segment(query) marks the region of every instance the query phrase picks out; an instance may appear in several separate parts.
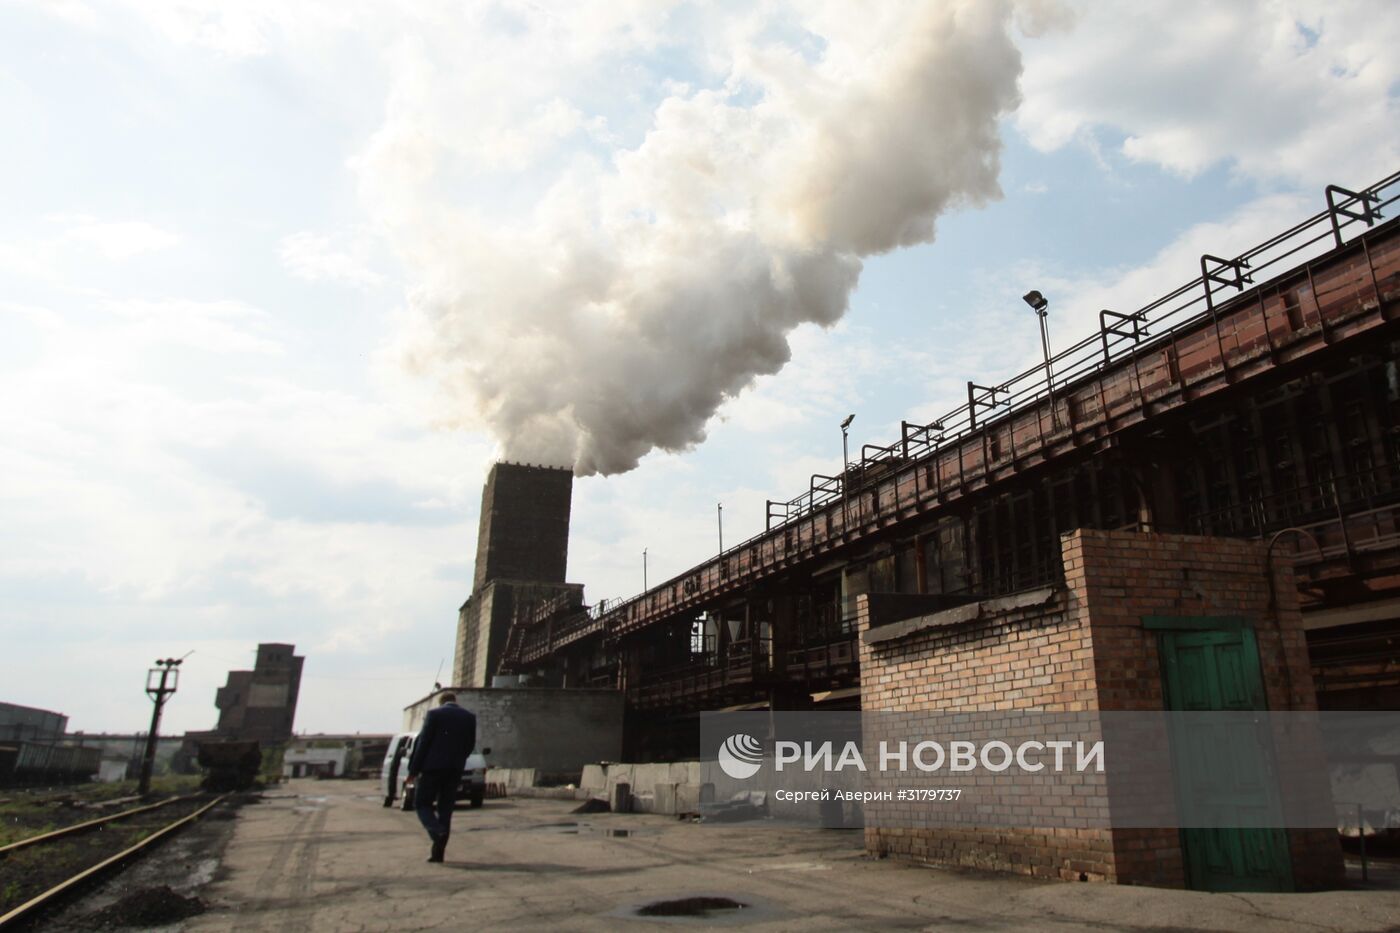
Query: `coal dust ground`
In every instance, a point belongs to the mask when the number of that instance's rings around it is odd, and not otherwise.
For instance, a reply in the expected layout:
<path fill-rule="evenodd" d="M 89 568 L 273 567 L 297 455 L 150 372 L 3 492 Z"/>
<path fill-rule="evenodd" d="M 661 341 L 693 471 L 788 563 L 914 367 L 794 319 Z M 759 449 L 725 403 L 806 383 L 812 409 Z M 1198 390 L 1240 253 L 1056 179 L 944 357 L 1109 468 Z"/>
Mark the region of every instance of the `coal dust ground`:
<path fill-rule="evenodd" d="M 257 807 L 256 794 L 232 798 L 159 843 L 133 861 L 82 890 L 78 896 L 39 917 L 30 928 L 43 931 L 142 930 L 178 930 L 193 916 L 196 902 L 201 910 L 206 906 L 201 892 L 219 876 L 224 850 L 242 813 Z M 161 911 L 171 919 L 163 921 L 142 918 L 155 916 Z M 180 905 L 166 891 L 181 899 Z"/>

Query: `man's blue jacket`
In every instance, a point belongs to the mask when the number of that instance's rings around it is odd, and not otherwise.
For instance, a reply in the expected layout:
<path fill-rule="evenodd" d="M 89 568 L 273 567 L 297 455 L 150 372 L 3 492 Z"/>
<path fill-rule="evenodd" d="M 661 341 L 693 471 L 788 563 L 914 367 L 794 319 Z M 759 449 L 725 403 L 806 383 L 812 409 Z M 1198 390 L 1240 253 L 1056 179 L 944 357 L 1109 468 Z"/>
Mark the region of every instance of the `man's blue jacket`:
<path fill-rule="evenodd" d="M 459 775 L 463 772 L 467 758 L 474 749 L 476 734 L 476 716 L 451 701 L 427 712 L 422 728 L 415 741 L 409 765 L 409 774 L 436 772 Z"/>

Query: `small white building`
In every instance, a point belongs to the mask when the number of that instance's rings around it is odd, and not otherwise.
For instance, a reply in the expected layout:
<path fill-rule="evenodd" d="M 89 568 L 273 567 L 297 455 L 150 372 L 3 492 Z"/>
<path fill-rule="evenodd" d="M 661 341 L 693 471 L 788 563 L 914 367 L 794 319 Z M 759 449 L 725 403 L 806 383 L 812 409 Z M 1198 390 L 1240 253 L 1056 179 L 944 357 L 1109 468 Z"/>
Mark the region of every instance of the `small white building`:
<path fill-rule="evenodd" d="M 350 735 L 306 735 L 293 738 L 287 745 L 283 755 L 282 773 L 284 778 L 318 777 L 333 778 L 352 776 L 367 769 L 377 770 L 382 760 L 390 736 L 374 734 Z"/>
<path fill-rule="evenodd" d="M 285 751 L 283 761 L 283 774 L 284 778 L 317 777 L 340 777 L 345 775 L 352 749 L 345 747 L 298 747 L 298 742 L 294 740 Z"/>

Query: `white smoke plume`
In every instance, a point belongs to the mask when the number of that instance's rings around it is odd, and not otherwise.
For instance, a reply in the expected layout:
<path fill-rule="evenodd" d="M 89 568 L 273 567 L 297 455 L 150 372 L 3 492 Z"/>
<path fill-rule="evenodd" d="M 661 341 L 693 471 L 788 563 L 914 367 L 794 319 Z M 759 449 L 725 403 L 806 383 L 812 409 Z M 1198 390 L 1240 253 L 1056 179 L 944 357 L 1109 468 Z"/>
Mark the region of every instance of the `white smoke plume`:
<path fill-rule="evenodd" d="M 392 61 L 394 85 L 385 121 L 356 164 L 366 205 L 386 228 L 418 284 L 408 299 L 412 325 L 404 349 L 412 367 L 442 381 L 454 423 L 490 428 L 508 459 L 572 465 L 578 475 L 630 471 L 650 449 L 682 450 L 703 440 L 708 419 L 759 375 L 774 373 L 789 360 L 788 333 L 807 321 L 828 327 L 843 315 L 865 257 L 932 239 L 940 213 L 998 197 L 999 120 L 1017 105 L 1020 57 L 1009 35 L 1012 8 L 1005 2 L 767 3 L 756 13 L 717 15 L 704 8 L 609 4 L 543 18 L 523 7 L 481 48 L 439 48 L 428 37 L 401 42 Z M 676 55 L 683 28 L 695 79 L 658 86 L 640 59 Z M 629 100 L 610 99 L 598 89 L 632 72 L 639 82 Z"/>

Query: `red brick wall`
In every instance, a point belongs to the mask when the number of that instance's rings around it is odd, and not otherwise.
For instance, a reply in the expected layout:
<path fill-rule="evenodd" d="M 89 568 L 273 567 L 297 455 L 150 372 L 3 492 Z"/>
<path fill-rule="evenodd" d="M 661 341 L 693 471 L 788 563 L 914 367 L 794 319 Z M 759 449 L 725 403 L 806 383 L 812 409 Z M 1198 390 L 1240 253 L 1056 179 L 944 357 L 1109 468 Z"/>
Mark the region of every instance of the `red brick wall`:
<path fill-rule="evenodd" d="M 1080 711 L 1097 709 L 1089 630 L 1080 608 L 1061 590 L 1046 604 L 1007 612 L 994 619 L 929 630 L 892 642 L 861 646 L 862 710 L 990 711 L 1018 709 Z M 1112 841 L 1107 830 L 963 829 L 938 830 L 866 828 L 866 848 L 873 853 L 931 863 L 1010 871 L 1039 877 L 1113 879 Z M 870 597 L 859 597 L 858 626 L 863 633 L 870 625 Z"/>
<path fill-rule="evenodd" d="M 1190 536 L 1083 530 L 1066 536 L 1062 543 L 1067 589 L 1087 605 L 1100 710 L 1154 710 L 1164 708 L 1156 634 L 1142 627 L 1144 616 L 1241 616 L 1253 621 L 1269 710 L 1314 711 L 1317 707 L 1291 563 L 1282 557 L 1273 562 L 1274 593 L 1272 612 L 1265 546 L 1258 542 Z M 1181 887 L 1185 882 L 1177 830 L 1126 830 L 1113 833 L 1115 862 L 1119 881 Z M 1314 888 L 1338 885 L 1342 880 L 1339 842 L 1334 831 L 1289 831 L 1297 887 Z"/>
<path fill-rule="evenodd" d="M 863 710 L 983 711 L 1025 709 L 1049 711 L 1162 709 L 1163 699 L 1155 633 L 1143 627 L 1144 616 L 1231 615 L 1253 619 L 1270 709 L 1312 710 L 1316 705 L 1291 569 L 1281 558 L 1274 563 L 1277 605 L 1272 612 L 1263 545 L 1235 540 L 1084 530 L 1063 536 L 1064 587 L 1043 605 L 1003 612 L 988 619 L 918 632 L 897 640 L 861 646 Z M 1177 830 L 900 830 L 867 828 L 868 851 L 927 862 L 989 868 L 1040 876 L 1182 886 L 1185 880 Z M 1326 886 L 1341 881 L 1338 840 L 1332 831 L 1291 831 L 1296 884 L 1302 888 Z M 888 619 L 871 619 L 871 599 L 860 598 L 860 632 Z"/>
<path fill-rule="evenodd" d="M 1242 616 L 1253 620 L 1270 710 L 1313 710 L 1317 708 L 1291 565 L 1281 558 L 1274 565 L 1276 608 L 1269 613 L 1270 593 L 1265 568 L 1265 547 L 1257 542 L 1178 535 L 1082 530 L 1066 536 L 1062 542 L 1066 586 L 1074 597 L 1091 607 L 1090 618 L 1100 710 L 1154 710 L 1162 708 L 1160 668 L 1154 633 L 1143 628 L 1144 616 Z"/>

